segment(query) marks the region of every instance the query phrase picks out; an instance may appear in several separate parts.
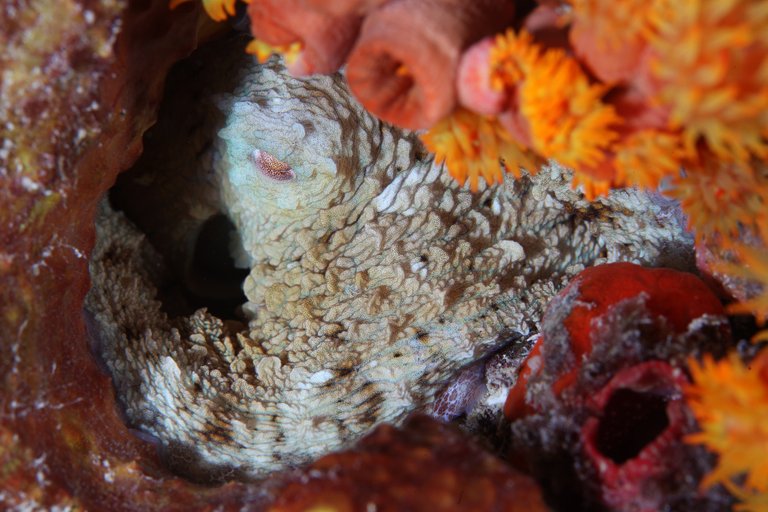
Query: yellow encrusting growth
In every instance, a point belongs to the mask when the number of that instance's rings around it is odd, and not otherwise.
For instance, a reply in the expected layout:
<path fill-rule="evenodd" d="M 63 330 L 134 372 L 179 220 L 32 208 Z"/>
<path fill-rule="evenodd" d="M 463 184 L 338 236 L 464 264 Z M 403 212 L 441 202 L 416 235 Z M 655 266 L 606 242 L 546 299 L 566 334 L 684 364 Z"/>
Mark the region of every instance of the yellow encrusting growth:
<path fill-rule="evenodd" d="M 495 118 L 479 115 L 464 109 L 459 109 L 435 125 L 421 138 L 428 149 L 435 154 L 436 163 L 445 163 L 451 176 L 462 185 L 469 179 L 471 191 L 477 191 L 479 178 L 481 175 L 488 184 L 499 183 L 503 180 L 501 160 L 508 171 L 519 177 L 521 167 L 533 173 L 537 168 L 535 160 L 529 151 L 516 142 Z"/>
<path fill-rule="evenodd" d="M 746 366 L 735 352 L 727 358 L 716 362 L 707 354 L 701 363 L 693 359 L 689 361 L 693 382 L 686 390 L 687 401 L 700 425 L 701 431 L 685 438 L 690 443 L 703 444 L 718 455 L 717 467 L 701 481 L 704 487 L 721 483 L 734 490 L 736 495 L 748 497 L 742 505 L 742 510 L 759 510 L 744 507 L 752 500 L 756 503 L 765 502 L 768 491 L 768 459 L 765 455 L 765 448 L 768 444 L 768 422 L 764 421 L 768 414 L 768 349 L 764 349 Z M 745 475 L 744 486 L 736 484 L 735 479 Z"/>
<path fill-rule="evenodd" d="M 753 156 L 768 157 L 768 143 L 765 136 L 768 125 L 768 3 L 763 1 L 727 0 L 692 0 L 681 2 L 674 0 L 654 0 L 648 13 L 654 28 L 650 43 L 654 53 L 650 63 L 651 80 L 656 84 L 656 99 L 670 110 L 670 126 L 683 130 L 685 147 L 690 157 L 696 154 L 698 142 L 703 141 L 718 158 L 746 162 Z"/>
<path fill-rule="evenodd" d="M 237 0 L 202 0 L 203 6 L 210 18 L 216 21 L 223 21 L 229 16 L 233 16 L 235 13 L 235 5 Z M 179 5 L 193 0 L 170 0 L 170 8 L 173 9 Z M 245 2 L 249 4 L 250 0 L 243 0 Z"/>
<path fill-rule="evenodd" d="M 289 45 L 273 46 L 258 39 L 254 39 L 246 46 L 246 52 L 255 55 L 259 63 L 264 63 L 273 54 L 281 55 L 284 59 L 287 65 L 293 64 L 299 56 L 304 46 L 299 42 L 295 42 Z"/>

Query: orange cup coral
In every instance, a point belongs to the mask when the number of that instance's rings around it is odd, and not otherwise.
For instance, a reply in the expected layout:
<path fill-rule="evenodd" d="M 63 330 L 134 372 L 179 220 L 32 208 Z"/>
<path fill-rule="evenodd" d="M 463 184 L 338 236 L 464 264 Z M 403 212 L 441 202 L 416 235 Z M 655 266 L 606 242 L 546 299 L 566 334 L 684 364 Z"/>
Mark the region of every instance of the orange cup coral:
<path fill-rule="evenodd" d="M 689 227 L 695 231 L 698 239 L 704 236 L 721 236 L 724 242 L 738 238 L 739 231 L 743 226 L 757 231 L 763 225 L 768 234 L 768 166 L 758 162 L 730 162 L 717 159 L 710 151 L 701 151 L 697 160 L 686 166 L 686 174 L 675 176 L 671 181 L 668 194 L 679 200 L 689 219 Z"/>
<path fill-rule="evenodd" d="M 586 183 L 612 181 L 598 171 L 612 145 L 619 138 L 617 129 L 622 121 L 612 106 L 603 103 L 602 98 L 607 90 L 605 86 L 592 83 L 577 61 L 560 49 L 546 49 L 534 43 L 532 36 L 524 31 L 517 35 L 510 29 L 506 34 L 497 36 L 490 55 L 492 82 L 497 89 L 505 88 L 514 98 L 512 104 L 525 121 L 531 143 L 531 148 L 546 158 L 554 158 L 565 166 L 573 168 L 578 180 Z M 592 195 L 588 186 L 586 195 Z"/>
<path fill-rule="evenodd" d="M 687 437 L 688 442 L 702 444 L 719 455 L 718 465 L 702 482 L 705 487 L 721 482 L 738 497 L 748 503 L 742 504 L 741 510 L 766 510 L 762 508 L 748 506 L 750 502 L 757 503 L 768 501 L 768 459 L 765 455 L 765 448 L 768 444 L 768 424 L 764 421 L 768 414 L 768 349 L 764 349 L 746 366 L 735 352 L 727 358 L 716 362 L 710 356 L 706 356 L 701 363 L 692 359 L 689 364 L 694 383 L 686 389 L 686 397 L 701 427 L 701 431 Z M 745 475 L 743 487 L 733 481 L 741 475 Z"/>
<path fill-rule="evenodd" d="M 758 292 L 746 299 L 734 304 L 729 305 L 728 312 L 735 314 L 753 314 L 760 325 L 764 325 L 768 319 L 768 253 L 764 247 L 756 247 L 744 244 L 737 244 L 732 247 L 736 257 L 740 264 L 721 262 L 716 265 L 717 269 L 723 271 L 732 276 L 738 277 L 757 284 Z M 754 337 L 752 341 L 768 341 L 768 329 L 764 329 Z"/>
<path fill-rule="evenodd" d="M 451 115 L 439 122 L 428 132 L 420 137 L 427 148 L 435 154 L 435 159 L 438 164 L 444 161 L 450 174 L 462 185 L 469 179 L 471 191 L 477 191 L 479 178 L 481 175 L 488 184 L 499 183 L 503 180 L 502 161 L 506 170 L 519 178 L 521 166 L 533 174 L 537 168 L 535 157 L 514 139 L 499 123 L 495 118 L 482 116 L 460 108 Z"/>
<path fill-rule="evenodd" d="M 685 147 L 689 155 L 695 155 L 697 143 L 703 140 L 717 157 L 729 160 L 748 161 L 751 156 L 768 157 L 768 16 L 768 5 L 765 1 L 713 0 L 694 0 L 683 2 L 668 0 L 654 0 L 647 16 L 653 21 L 653 34 L 650 38 L 651 54 L 648 65 L 649 96 L 670 109 L 669 126 L 683 130 Z"/>
<path fill-rule="evenodd" d="M 530 33 L 508 30 L 505 34 L 497 35 L 492 44 L 486 39 L 466 51 L 460 76 L 471 78 L 475 83 L 460 87 L 462 102 L 477 111 L 485 113 L 499 113 L 498 120 L 521 150 L 555 159 L 564 165 L 573 168 L 576 174 L 575 181 L 585 184 L 585 193 L 590 197 L 606 191 L 615 180 L 614 170 L 603 165 L 614 143 L 619 137 L 620 118 L 613 107 L 601 101 L 607 90 L 605 86 L 592 83 L 577 61 L 560 49 L 544 47 L 535 43 Z M 476 165 L 460 161 L 459 156 L 474 157 L 469 152 L 447 160 L 449 170 L 455 177 L 467 175 L 463 168 Z M 471 173 L 493 178 L 488 184 L 499 181 L 493 170 L 483 172 L 479 169 Z M 445 120 L 429 132 L 447 134 Z M 487 80 L 478 78 L 475 74 L 486 69 L 490 76 Z M 496 138 L 507 139 L 502 130 L 497 130 Z M 451 145 L 462 145 L 457 139 Z M 457 114 L 463 119 L 468 114 Z M 508 108 L 503 112 L 496 112 L 502 108 Z"/>

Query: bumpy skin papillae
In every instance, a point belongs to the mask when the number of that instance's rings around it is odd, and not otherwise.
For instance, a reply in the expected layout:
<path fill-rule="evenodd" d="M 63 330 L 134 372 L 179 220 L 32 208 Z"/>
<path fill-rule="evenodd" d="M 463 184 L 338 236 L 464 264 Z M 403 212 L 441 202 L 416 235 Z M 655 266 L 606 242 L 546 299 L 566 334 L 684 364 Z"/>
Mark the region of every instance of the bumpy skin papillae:
<path fill-rule="evenodd" d="M 359 437 L 378 422 L 401 420 L 408 412 L 425 404 L 458 369 L 511 339 L 534 331 L 543 305 L 574 272 L 601 259 L 656 263 L 662 251 L 688 242 L 676 224 L 663 224 L 654 205 L 642 194 L 626 190 L 591 206 L 569 188 L 563 169 L 548 166 L 535 177 L 509 181 L 476 194 L 460 188 L 424 154 L 415 137 L 379 122 L 355 105 L 339 76 L 291 79 L 275 60 L 263 67 L 239 57 L 239 49 L 230 49 L 193 68 L 199 83 L 236 82 L 234 92 L 195 96 L 186 116 L 161 120 L 133 182 L 142 199 L 134 217 L 149 239 L 105 206 L 97 227 L 99 236 L 92 260 L 93 287 L 87 304 L 96 321 L 101 353 L 111 373 L 130 424 L 157 437 L 163 445 L 212 466 L 231 467 L 255 476 L 309 460 Z M 241 236 L 230 248 L 251 272 L 245 281 L 247 327 L 224 322 L 202 309 L 189 317 L 167 318 L 156 298 L 158 257 L 148 243 L 183 267 L 201 222 L 218 211 L 228 214 Z M 290 165 L 297 176 L 291 181 L 275 181 L 254 168 L 253 150 L 266 151 Z"/>

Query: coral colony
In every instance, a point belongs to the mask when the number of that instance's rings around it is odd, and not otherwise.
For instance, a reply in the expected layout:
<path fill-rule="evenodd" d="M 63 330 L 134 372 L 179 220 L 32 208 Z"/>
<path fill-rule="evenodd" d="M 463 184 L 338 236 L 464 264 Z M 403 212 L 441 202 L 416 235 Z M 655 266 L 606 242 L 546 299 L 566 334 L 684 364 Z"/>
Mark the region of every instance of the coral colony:
<path fill-rule="evenodd" d="M 768 511 L 768 109 L 768 0 L 43 0 L 0 5 L 0 240 L 1 303 L 0 508 L 10 510 L 264 510 L 273 512 L 432 511 Z"/>

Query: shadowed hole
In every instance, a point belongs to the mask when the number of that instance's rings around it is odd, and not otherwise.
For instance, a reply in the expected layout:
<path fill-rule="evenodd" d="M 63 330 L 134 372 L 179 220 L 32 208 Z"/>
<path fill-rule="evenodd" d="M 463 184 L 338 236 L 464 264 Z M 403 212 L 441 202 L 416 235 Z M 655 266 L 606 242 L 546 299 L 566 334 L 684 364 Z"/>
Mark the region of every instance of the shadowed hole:
<path fill-rule="evenodd" d="M 599 424 L 596 440 L 596 446 L 601 453 L 612 460 L 617 464 L 622 464 L 638 455 L 642 449 L 650 443 L 668 427 L 669 421 L 666 411 L 667 400 L 662 396 L 654 393 L 640 392 L 629 389 L 622 388 L 612 394 L 605 408 L 603 416 Z"/>
<path fill-rule="evenodd" d="M 236 310 L 247 301 L 241 285 L 249 273 L 247 269 L 237 268 L 228 248 L 230 244 L 230 237 L 236 233 L 235 227 L 225 215 L 219 214 L 209 218 L 201 227 L 194 246 L 189 270 L 185 274 L 182 285 L 187 304 L 193 311 L 204 306 L 212 313 L 222 319 L 237 317 Z"/>

